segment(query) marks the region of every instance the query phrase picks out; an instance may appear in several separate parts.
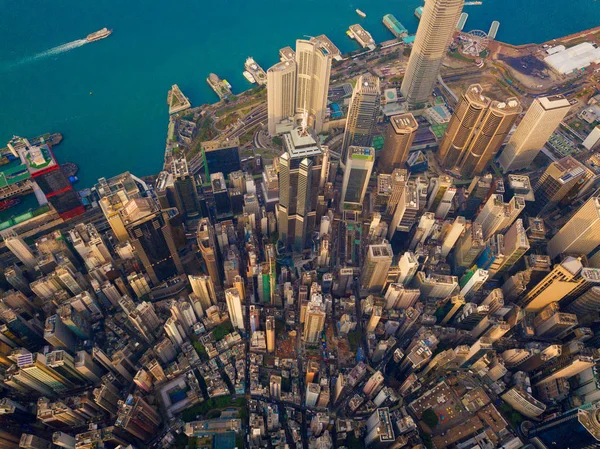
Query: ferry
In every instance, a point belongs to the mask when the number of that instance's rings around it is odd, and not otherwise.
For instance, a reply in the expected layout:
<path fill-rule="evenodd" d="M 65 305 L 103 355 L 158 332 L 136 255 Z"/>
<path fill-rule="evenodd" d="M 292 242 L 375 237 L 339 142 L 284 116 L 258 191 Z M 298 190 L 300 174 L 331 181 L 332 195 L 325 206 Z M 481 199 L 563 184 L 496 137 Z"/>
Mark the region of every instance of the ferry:
<path fill-rule="evenodd" d="M 96 32 L 89 34 L 86 38 L 87 42 L 92 42 L 98 40 L 103 39 L 111 35 L 112 34 L 112 30 L 108 30 L 107 28 L 104 28 Z"/>
<path fill-rule="evenodd" d="M 356 12 L 360 17 L 365 18 L 366 18 L 366 14 L 362 11 L 360 9 L 356 9 Z"/>
<path fill-rule="evenodd" d="M 252 84 L 255 84 L 256 82 L 256 81 L 250 72 L 244 70 L 243 75 L 247 80 L 249 82 Z"/>
<path fill-rule="evenodd" d="M 0 201 L 0 211 L 3 211 L 8 209 L 16 205 L 20 204 L 20 199 L 6 199 L 8 200 Z"/>
<path fill-rule="evenodd" d="M 464 3 L 464 6 L 475 6 L 482 5 L 482 2 L 480 1 L 468 1 Z"/>
<path fill-rule="evenodd" d="M 265 85 L 267 81 L 266 73 L 256 62 L 252 57 L 248 57 L 245 62 L 244 66 L 246 71 L 250 73 L 258 85 Z"/>

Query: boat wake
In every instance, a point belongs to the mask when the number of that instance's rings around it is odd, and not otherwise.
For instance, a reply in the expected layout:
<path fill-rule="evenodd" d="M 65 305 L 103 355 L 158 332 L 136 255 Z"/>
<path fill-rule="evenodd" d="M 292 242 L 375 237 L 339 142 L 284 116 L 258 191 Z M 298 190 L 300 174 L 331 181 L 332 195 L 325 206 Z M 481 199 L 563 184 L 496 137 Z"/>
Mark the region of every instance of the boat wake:
<path fill-rule="evenodd" d="M 6 66 L 6 68 L 10 68 L 18 66 L 61 54 L 82 46 L 89 42 L 85 39 L 81 39 L 60 45 L 50 49 L 22 59 Z"/>

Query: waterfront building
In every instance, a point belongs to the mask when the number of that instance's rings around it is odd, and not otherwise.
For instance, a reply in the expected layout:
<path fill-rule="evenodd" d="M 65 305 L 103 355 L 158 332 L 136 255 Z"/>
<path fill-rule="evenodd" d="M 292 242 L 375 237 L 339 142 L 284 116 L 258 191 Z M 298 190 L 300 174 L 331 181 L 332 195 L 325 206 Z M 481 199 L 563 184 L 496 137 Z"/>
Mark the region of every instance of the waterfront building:
<path fill-rule="evenodd" d="M 577 211 L 558 231 L 548 243 L 548 254 L 553 259 L 560 254 L 581 255 L 590 255 L 600 244 L 600 197 L 594 196 L 586 201 Z"/>
<path fill-rule="evenodd" d="M 287 60 L 278 63 L 267 70 L 267 109 L 268 131 L 271 136 L 277 135 L 277 127 L 283 120 L 293 120 L 295 114 L 296 102 L 297 67 L 295 60 Z"/>
<path fill-rule="evenodd" d="M 200 210 L 200 204 L 197 191 L 197 186 L 194 177 L 190 174 L 186 158 L 184 156 L 173 160 L 171 172 L 172 172 L 175 197 L 175 201 L 180 214 L 188 218 L 199 216 Z"/>
<path fill-rule="evenodd" d="M 375 159 L 375 149 L 371 147 L 362 147 L 352 146 L 347 149 L 347 155 L 346 166 L 343 179 L 340 206 L 341 211 L 352 210 L 361 211 L 363 202 L 374 165 Z"/>
<path fill-rule="evenodd" d="M 359 77 L 355 86 L 349 108 L 347 118 L 342 144 L 340 161 L 342 168 L 344 168 L 350 155 L 349 148 L 353 146 L 360 147 L 370 147 L 372 144 L 373 133 L 376 125 L 380 110 L 380 81 L 378 77 L 368 74 Z"/>
<path fill-rule="evenodd" d="M 297 80 L 296 89 L 296 116 L 300 118 L 317 133 L 322 132 L 326 112 L 332 57 L 318 42 L 306 40 L 296 40 L 296 49 Z"/>
<path fill-rule="evenodd" d="M 523 109 L 516 98 L 510 98 L 503 102 L 493 101 L 484 95 L 481 85 L 475 84 L 469 87 L 462 97 L 453 114 L 443 139 L 440 144 L 438 152 L 438 158 L 443 168 L 455 171 L 463 177 L 470 178 L 477 175 L 481 175 L 497 152 L 511 129 L 514 122 Z"/>
<path fill-rule="evenodd" d="M 207 183 L 210 178 L 210 173 L 222 173 L 227 177 L 231 172 L 241 171 L 241 163 L 239 151 L 239 138 L 234 137 L 226 139 L 220 139 L 202 142 L 201 144 L 205 167 L 205 176 Z"/>
<path fill-rule="evenodd" d="M 410 150 L 418 128 L 418 124 L 412 113 L 406 113 L 391 116 L 389 123 L 385 126 L 384 142 L 384 146 L 380 153 L 378 163 L 378 168 L 381 173 L 390 173 L 396 168 L 404 169 L 409 156 Z"/>
<path fill-rule="evenodd" d="M 536 156 L 544 146 L 552 134 L 558 127 L 568 112 L 571 106 L 568 100 L 562 95 L 554 95 L 547 97 L 537 97 L 533 102 L 499 157 L 498 162 L 505 173 L 529 168 Z"/>
<path fill-rule="evenodd" d="M 424 104 L 431 95 L 444 59 L 456 28 L 463 6 L 463 0 L 435 0 L 425 4 L 407 67 L 401 87 L 401 93 L 406 99 L 410 107 L 414 107 Z"/>

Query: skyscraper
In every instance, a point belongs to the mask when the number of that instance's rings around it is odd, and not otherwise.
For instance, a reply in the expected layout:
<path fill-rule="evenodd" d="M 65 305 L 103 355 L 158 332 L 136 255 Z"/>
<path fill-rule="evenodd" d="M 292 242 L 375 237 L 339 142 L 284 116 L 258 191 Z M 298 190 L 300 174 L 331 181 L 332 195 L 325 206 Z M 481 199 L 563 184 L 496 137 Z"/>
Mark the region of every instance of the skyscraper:
<path fill-rule="evenodd" d="M 370 147 L 372 143 L 373 132 L 378 118 L 380 107 L 380 82 L 378 77 L 368 74 L 359 77 L 354 89 L 348 113 L 344 135 L 341 150 L 341 157 L 340 161 L 343 168 L 346 163 L 349 156 L 349 148 L 352 146 L 365 147 Z"/>
<path fill-rule="evenodd" d="M 200 205 L 196 187 L 196 183 L 193 176 L 189 172 L 187 161 L 185 157 L 181 157 L 172 161 L 172 172 L 174 180 L 175 199 L 179 212 L 186 217 L 194 217 L 200 214 Z"/>
<path fill-rule="evenodd" d="M 267 316 L 266 321 L 266 336 L 267 352 L 272 353 L 275 351 L 275 320 L 274 316 Z"/>
<path fill-rule="evenodd" d="M 415 137 L 415 134 L 418 128 L 418 124 L 412 114 L 408 113 L 404 114 L 400 114 L 390 117 L 390 122 L 386 125 L 385 134 L 384 146 L 379 157 L 378 166 L 378 170 L 382 173 L 391 173 L 394 169 L 399 168 L 403 169 L 408 158 L 411 147 Z"/>
<path fill-rule="evenodd" d="M 559 254 L 564 253 L 574 255 L 588 255 L 600 245 L 600 197 L 591 197 L 586 201 L 576 213 L 572 216 L 570 220 L 561 227 L 557 233 L 548 243 L 548 253 L 551 258 L 555 258 Z"/>
<path fill-rule="evenodd" d="M 295 61 L 287 60 L 276 64 L 267 70 L 267 97 L 268 119 L 268 127 L 269 133 L 272 137 L 277 134 L 276 128 L 278 124 L 287 119 L 293 119 L 295 114 L 296 100 L 296 90 L 297 68 Z"/>
<path fill-rule="evenodd" d="M 375 149 L 371 147 L 367 148 L 363 147 L 352 146 L 347 149 L 347 157 L 346 166 L 343 179 L 340 206 L 340 210 L 362 210 L 362 205 L 374 164 L 375 158 Z"/>
<path fill-rule="evenodd" d="M 446 54 L 461 13 L 463 5 L 463 0 L 433 0 L 425 3 L 406 71 L 401 87 L 401 91 L 411 108 L 427 101 L 430 96 L 439 73 L 442 62 Z"/>
<path fill-rule="evenodd" d="M 530 205 L 537 214 L 541 214 L 551 209 L 561 201 L 574 189 L 581 184 L 586 174 L 586 169 L 582 164 L 571 156 L 568 156 L 550 164 L 540 178 L 534 187 L 534 192 L 536 201 Z"/>
<path fill-rule="evenodd" d="M 302 118 L 306 117 L 306 124 L 312 128 L 319 134 L 322 130 L 326 110 L 332 57 L 325 49 L 320 46 L 318 42 L 313 42 L 306 40 L 296 40 L 296 47 L 297 82 L 296 87 L 296 115 Z"/>
<path fill-rule="evenodd" d="M 169 212 L 160 210 L 155 202 L 149 198 L 132 198 L 121 211 L 124 223 L 134 248 L 152 282 L 157 284 L 183 271 L 183 267 L 174 241 L 173 232 L 169 219 Z"/>
<path fill-rule="evenodd" d="M 380 293 L 385 283 L 388 271 L 392 263 L 393 255 L 392 246 L 388 243 L 370 245 L 368 249 L 366 258 L 361 276 L 361 288 L 373 293 Z"/>
<path fill-rule="evenodd" d="M 499 157 L 498 162 L 505 172 L 525 169 L 529 166 L 554 132 L 570 109 L 570 103 L 562 94 L 546 97 L 538 97 L 533 102 Z"/>
<path fill-rule="evenodd" d="M 446 132 L 439 146 L 438 157 L 442 166 L 447 169 L 454 170 L 466 178 L 480 175 L 497 152 L 522 109 L 521 105 L 516 98 L 510 98 L 505 102 L 493 101 L 483 95 L 483 91 L 480 85 L 476 84 L 469 87 L 454 111 Z"/>
<path fill-rule="evenodd" d="M 205 162 L 205 171 L 204 176 L 208 182 L 211 173 L 216 173 L 221 172 L 226 177 L 233 172 L 241 170 L 241 162 L 239 152 L 240 141 L 236 136 L 228 139 L 214 140 L 202 142 L 202 152 Z"/>
<path fill-rule="evenodd" d="M 205 263 L 209 275 L 215 287 L 220 288 L 221 286 L 221 268 L 215 241 L 214 228 L 208 219 L 204 218 L 199 221 L 196 237 L 199 249 Z"/>
<path fill-rule="evenodd" d="M 326 312 L 325 304 L 321 295 L 314 293 L 307 305 L 305 314 L 304 325 L 303 340 L 308 343 L 317 343 L 325 324 Z"/>
<path fill-rule="evenodd" d="M 37 263 L 36 257 L 31 249 L 25 242 L 22 238 L 18 236 L 15 232 L 8 231 L 3 234 L 4 241 L 7 248 L 30 270 L 35 270 Z"/>
<path fill-rule="evenodd" d="M 231 288 L 226 290 L 225 291 L 225 297 L 231 321 L 232 325 L 237 329 L 244 330 L 244 321 L 242 304 L 239 292 L 236 288 Z"/>

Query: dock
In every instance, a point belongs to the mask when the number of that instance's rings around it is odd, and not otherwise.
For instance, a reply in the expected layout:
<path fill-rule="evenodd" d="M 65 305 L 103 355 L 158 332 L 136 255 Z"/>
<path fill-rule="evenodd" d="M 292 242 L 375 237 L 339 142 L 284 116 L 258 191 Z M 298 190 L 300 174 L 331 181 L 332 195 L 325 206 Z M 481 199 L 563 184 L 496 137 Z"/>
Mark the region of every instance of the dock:
<path fill-rule="evenodd" d="M 460 32 L 461 31 L 463 30 L 465 25 L 468 18 L 468 13 L 463 12 L 460 17 L 457 26 L 457 28 Z"/>
<path fill-rule="evenodd" d="M 490 29 L 488 33 L 488 37 L 491 39 L 495 39 L 500 25 L 500 22 L 498 21 L 493 21 L 491 25 Z"/>
<path fill-rule="evenodd" d="M 408 30 L 391 14 L 386 14 L 383 18 L 383 23 L 394 36 L 399 39 L 408 36 Z"/>
<path fill-rule="evenodd" d="M 181 91 L 177 84 L 173 84 L 171 89 L 168 93 L 167 99 L 167 103 L 169 106 L 169 114 L 174 114 L 190 108 L 191 104 L 189 100 Z"/>
<path fill-rule="evenodd" d="M 347 33 L 350 38 L 354 39 L 364 48 L 368 48 L 374 50 L 376 46 L 375 42 L 370 33 L 365 30 L 360 24 L 355 24 L 350 26 Z"/>
<path fill-rule="evenodd" d="M 266 73 L 256 62 L 252 57 L 248 57 L 245 63 L 245 70 L 249 72 L 259 86 L 267 84 L 267 78 Z"/>
<path fill-rule="evenodd" d="M 222 100 L 226 99 L 232 94 L 231 87 L 227 81 L 221 79 L 215 74 L 212 72 L 206 80 L 213 90 L 219 97 Z"/>

